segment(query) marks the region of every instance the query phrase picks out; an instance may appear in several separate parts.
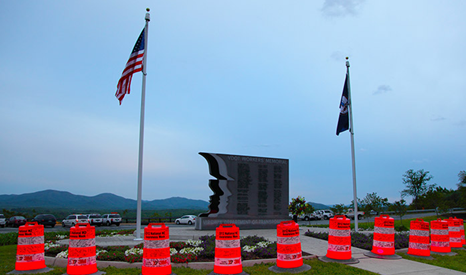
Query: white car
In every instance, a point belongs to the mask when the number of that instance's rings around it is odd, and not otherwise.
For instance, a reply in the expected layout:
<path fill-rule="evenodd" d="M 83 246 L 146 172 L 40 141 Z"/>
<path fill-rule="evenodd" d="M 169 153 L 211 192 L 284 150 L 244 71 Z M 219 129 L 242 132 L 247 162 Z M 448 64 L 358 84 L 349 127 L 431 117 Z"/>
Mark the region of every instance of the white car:
<path fill-rule="evenodd" d="M 88 218 L 86 215 L 80 214 L 71 214 L 62 221 L 62 226 L 64 227 L 68 226 L 70 227 L 74 226 L 79 223 L 88 223 Z"/>
<path fill-rule="evenodd" d="M 100 214 L 87 214 L 88 222 L 90 225 L 94 225 L 101 226 L 103 224 L 103 220 Z"/>
<path fill-rule="evenodd" d="M 185 215 L 180 218 L 176 219 L 175 222 L 177 224 L 186 224 L 191 225 L 195 223 L 196 216 L 194 215 Z"/>
<path fill-rule="evenodd" d="M 0 225 L 1 227 L 5 227 L 6 223 L 6 220 L 4 215 L 2 214 L 0 214 Z"/>
<path fill-rule="evenodd" d="M 102 221 L 103 225 L 111 226 L 112 224 L 116 224 L 116 226 L 119 226 L 122 220 L 121 216 L 117 213 L 112 213 L 110 214 L 104 214 L 102 217 Z"/>

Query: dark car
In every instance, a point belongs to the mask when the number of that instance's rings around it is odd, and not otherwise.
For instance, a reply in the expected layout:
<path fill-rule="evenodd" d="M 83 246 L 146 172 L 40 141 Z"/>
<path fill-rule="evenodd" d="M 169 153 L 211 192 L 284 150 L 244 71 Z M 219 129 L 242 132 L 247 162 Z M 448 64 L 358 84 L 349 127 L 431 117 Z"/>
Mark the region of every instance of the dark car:
<path fill-rule="evenodd" d="M 53 228 L 56 224 L 57 220 L 55 216 L 51 214 L 40 214 L 38 215 L 32 219 L 33 223 L 34 221 L 37 222 L 39 224 L 44 225 L 44 227 L 45 227 L 49 226 Z"/>
<path fill-rule="evenodd" d="M 26 224 L 27 220 L 25 217 L 21 216 L 14 216 L 10 218 L 9 217 L 7 226 L 14 227 L 18 227 Z"/>

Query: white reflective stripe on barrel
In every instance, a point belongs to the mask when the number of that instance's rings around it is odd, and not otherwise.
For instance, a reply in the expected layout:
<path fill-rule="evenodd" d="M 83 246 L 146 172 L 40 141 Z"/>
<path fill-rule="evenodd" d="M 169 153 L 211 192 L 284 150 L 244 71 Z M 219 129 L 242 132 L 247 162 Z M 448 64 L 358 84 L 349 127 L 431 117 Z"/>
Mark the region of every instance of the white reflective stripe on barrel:
<path fill-rule="evenodd" d="M 68 258 L 68 266 L 84 266 L 96 264 L 96 257 L 94 256 L 90 257 L 76 258 Z"/>
<path fill-rule="evenodd" d="M 236 248 L 240 247 L 240 240 L 238 239 L 236 240 L 216 240 L 216 248 Z"/>
<path fill-rule="evenodd" d="M 300 250 L 300 252 L 288 254 L 277 253 L 277 260 L 286 261 L 293 261 L 297 260 L 302 259 L 302 253 Z"/>
<path fill-rule="evenodd" d="M 450 242 L 457 243 L 461 243 L 461 238 L 454 237 L 450 237 Z"/>
<path fill-rule="evenodd" d="M 444 242 L 432 241 L 431 244 L 431 246 L 436 247 L 450 247 L 450 243 L 448 242 Z"/>
<path fill-rule="evenodd" d="M 329 234 L 330 236 L 345 237 L 350 237 L 350 230 L 343 230 L 333 229 L 329 229 Z"/>
<path fill-rule="evenodd" d="M 169 247 L 170 240 L 169 239 L 166 239 L 162 240 L 144 240 L 144 248 L 150 248 L 148 249 L 159 248 L 165 248 Z"/>
<path fill-rule="evenodd" d="M 422 243 L 414 243 L 410 242 L 409 244 L 409 248 L 414 249 L 426 250 L 430 250 L 430 244 Z"/>
<path fill-rule="evenodd" d="M 39 236 L 41 237 L 19 237 L 18 240 L 18 245 L 28 245 L 43 244 L 44 242 L 44 236 Z"/>
<path fill-rule="evenodd" d="M 453 226 L 455 227 L 450 226 L 448 230 L 451 232 L 460 232 L 460 227 L 458 226 Z"/>
<path fill-rule="evenodd" d="M 214 265 L 217 266 L 236 266 L 241 265 L 241 257 L 237 257 L 239 258 L 215 258 L 215 261 Z"/>
<path fill-rule="evenodd" d="M 150 259 L 143 258 L 143 267 L 164 267 L 169 266 L 171 265 L 170 260 L 170 258 L 166 258 Z"/>
<path fill-rule="evenodd" d="M 328 246 L 328 250 L 330 251 L 339 252 L 346 252 L 351 251 L 351 245 L 340 245 L 330 244 L 329 242 Z"/>
<path fill-rule="evenodd" d="M 290 244 L 296 244 L 300 243 L 300 237 L 298 236 L 294 236 L 296 237 L 277 237 L 277 244 L 285 244 L 283 245 Z"/>
<path fill-rule="evenodd" d="M 392 228 L 380 227 L 374 227 L 374 233 L 385 234 L 394 234 L 395 232 L 394 228 L 390 227 Z"/>
<path fill-rule="evenodd" d="M 411 229 L 409 234 L 412 236 L 418 236 L 425 237 L 429 237 L 429 231 L 427 230 L 417 230 Z"/>
<path fill-rule="evenodd" d="M 71 239 L 69 243 L 69 247 L 74 247 L 78 248 L 85 247 L 91 247 L 96 246 L 95 242 L 95 238 L 91 238 L 93 239 Z"/>
<path fill-rule="evenodd" d="M 44 253 L 38 253 L 36 254 L 17 255 L 16 258 L 16 262 L 20 262 L 22 263 L 29 262 L 44 261 Z"/>
<path fill-rule="evenodd" d="M 449 235 L 448 230 L 446 229 L 431 229 L 431 234 L 434 235 Z"/>
<path fill-rule="evenodd" d="M 386 242 L 374 240 L 373 242 L 373 246 L 383 248 L 393 248 L 394 246 L 394 242 Z"/>

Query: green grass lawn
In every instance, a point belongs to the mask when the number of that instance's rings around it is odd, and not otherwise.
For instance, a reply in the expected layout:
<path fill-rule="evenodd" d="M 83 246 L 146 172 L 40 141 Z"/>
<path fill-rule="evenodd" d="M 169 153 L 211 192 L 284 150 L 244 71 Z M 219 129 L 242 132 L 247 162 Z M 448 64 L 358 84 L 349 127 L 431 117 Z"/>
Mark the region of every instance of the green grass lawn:
<path fill-rule="evenodd" d="M 318 274 L 322 275 L 329 274 L 340 274 L 344 275 L 349 274 L 363 274 L 361 275 L 377 274 L 345 265 L 336 263 L 325 263 L 313 258 L 312 260 L 304 260 L 305 264 L 311 265 L 311 270 L 299 274 Z M 0 274 L 5 274 L 15 269 L 16 245 L 9 245 L 7 246 L 0 246 Z M 106 272 L 109 275 L 130 275 L 132 274 L 137 275 L 141 274 L 141 269 L 137 268 L 129 269 L 120 269 L 112 267 L 99 270 Z M 244 271 L 249 274 L 276 274 L 267 269 L 275 264 L 261 264 L 250 267 L 243 267 Z M 208 275 L 212 270 L 198 270 L 187 268 L 173 268 L 173 272 L 180 275 L 184 274 L 195 275 Z M 66 273 L 66 268 L 51 267 L 55 270 L 42 274 L 55 275 L 60 275 Z M 286 275 L 291 273 L 282 273 Z"/>
<path fill-rule="evenodd" d="M 428 260 L 410 256 L 405 253 L 396 253 L 401 256 L 405 259 L 424 263 L 437 266 L 451 269 L 463 272 L 466 272 L 466 250 L 457 250 L 453 249 L 451 250 L 459 255 L 453 256 L 444 256 L 432 254 L 431 255 L 435 260 Z"/>

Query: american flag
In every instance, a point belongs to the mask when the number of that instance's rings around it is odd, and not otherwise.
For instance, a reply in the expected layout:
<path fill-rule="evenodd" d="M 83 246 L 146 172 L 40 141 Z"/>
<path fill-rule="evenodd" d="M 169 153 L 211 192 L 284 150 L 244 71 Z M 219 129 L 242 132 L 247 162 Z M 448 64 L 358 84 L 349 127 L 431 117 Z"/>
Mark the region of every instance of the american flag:
<path fill-rule="evenodd" d="M 126 94 L 130 94 L 130 87 L 133 74 L 142 71 L 143 63 L 144 52 L 145 30 L 143 29 L 133 49 L 129 59 L 126 64 L 125 68 L 119 81 L 117 86 L 117 90 L 115 95 L 119 101 L 121 105 L 123 99 Z"/>

